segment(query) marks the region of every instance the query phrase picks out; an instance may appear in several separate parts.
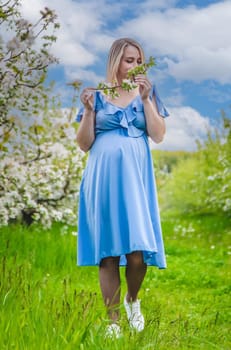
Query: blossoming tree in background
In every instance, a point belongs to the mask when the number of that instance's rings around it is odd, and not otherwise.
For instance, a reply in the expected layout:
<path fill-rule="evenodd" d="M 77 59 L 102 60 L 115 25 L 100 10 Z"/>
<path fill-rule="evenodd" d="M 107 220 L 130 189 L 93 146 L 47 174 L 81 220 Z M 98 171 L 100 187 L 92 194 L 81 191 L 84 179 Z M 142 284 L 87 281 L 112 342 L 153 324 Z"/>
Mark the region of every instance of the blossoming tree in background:
<path fill-rule="evenodd" d="M 207 137 L 202 144 L 198 142 L 198 150 L 190 155 L 184 160 L 180 162 L 173 169 L 170 175 L 165 178 L 165 182 L 162 188 L 161 195 L 164 200 L 165 205 L 162 209 L 166 211 L 169 208 L 174 208 L 175 213 L 180 213 L 184 215 L 203 215 L 207 214 L 220 216 L 222 221 L 222 216 L 231 217 L 231 126 L 231 118 L 227 117 L 226 113 L 222 112 L 222 119 L 219 119 L 219 125 L 213 130 L 208 130 Z"/>
<path fill-rule="evenodd" d="M 13 123 L 13 118 L 12 111 L 16 110 L 25 111 L 30 111 L 30 113 L 37 113 L 42 101 L 47 102 L 46 93 L 47 92 L 43 84 L 46 77 L 47 68 L 50 64 L 58 62 L 49 52 L 49 48 L 56 39 L 54 34 L 59 25 L 55 13 L 47 8 L 40 12 L 40 17 L 37 22 L 33 24 L 22 18 L 20 12 L 20 0 L 12 0 L 4 3 L 0 2 L 0 24 L 1 28 L 0 45 L 0 123 L 6 127 L 11 128 Z M 46 32 L 52 33 L 49 35 L 45 35 Z M 35 49 L 35 43 L 37 44 Z"/>
<path fill-rule="evenodd" d="M 51 107 L 51 88 L 45 87 L 44 83 L 47 76 L 47 69 L 50 64 L 57 63 L 57 59 L 50 54 L 49 50 L 52 43 L 56 40 L 55 31 L 59 26 L 55 13 L 47 8 L 41 11 L 37 23 L 31 23 L 21 17 L 19 0 L 12 1 L 0 2 L 0 23 L 2 36 L 0 36 L 0 226 L 19 219 L 27 223 L 36 221 L 48 226 L 54 221 L 63 221 L 74 225 L 76 218 L 76 209 L 78 186 L 82 168 L 83 154 L 77 149 L 75 139 L 74 108 L 64 111 L 60 107 L 56 101 Z M 75 87 L 74 91 L 78 93 L 79 86 Z"/>

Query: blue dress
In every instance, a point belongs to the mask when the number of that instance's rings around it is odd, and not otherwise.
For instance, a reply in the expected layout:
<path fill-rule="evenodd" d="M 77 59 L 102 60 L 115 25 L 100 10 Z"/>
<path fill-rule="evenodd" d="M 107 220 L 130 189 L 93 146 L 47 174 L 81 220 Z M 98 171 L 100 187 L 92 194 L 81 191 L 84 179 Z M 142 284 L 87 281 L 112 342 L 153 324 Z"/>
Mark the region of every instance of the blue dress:
<path fill-rule="evenodd" d="M 152 158 L 147 135 L 142 99 L 138 94 L 126 108 L 119 107 L 107 101 L 98 90 L 95 94 L 94 105 L 96 116 L 95 132 L 96 138 L 89 152 L 87 163 L 82 179 L 80 188 L 78 222 L 78 244 L 77 261 L 78 265 L 98 265 L 103 258 L 113 256 L 120 256 L 120 265 L 126 265 L 126 254 L 135 251 L 142 251 L 144 262 L 148 265 L 154 265 L 160 268 L 166 268 L 166 263 L 162 236 Z M 169 115 L 158 95 L 154 85 L 150 97 L 155 96 L 159 112 L 164 118 Z M 83 114 L 83 107 L 81 107 L 75 120 L 80 121 Z"/>

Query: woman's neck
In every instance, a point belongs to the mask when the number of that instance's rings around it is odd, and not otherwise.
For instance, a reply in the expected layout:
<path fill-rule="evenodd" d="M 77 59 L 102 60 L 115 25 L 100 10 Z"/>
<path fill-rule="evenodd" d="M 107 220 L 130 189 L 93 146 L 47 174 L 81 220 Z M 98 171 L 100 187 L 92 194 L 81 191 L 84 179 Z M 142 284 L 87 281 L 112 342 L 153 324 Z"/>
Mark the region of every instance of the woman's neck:
<path fill-rule="evenodd" d="M 139 88 L 137 87 L 129 91 L 125 90 L 124 90 L 121 86 L 117 88 L 117 90 L 120 96 L 129 97 L 135 96 L 139 94 Z"/>
<path fill-rule="evenodd" d="M 113 98 L 110 96 L 105 96 L 106 100 L 120 107 L 126 107 L 138 94 L 139 96 L 139 89 L 138 87 L 130 91 L 127 91 L 123 89 L 120 87 L 119 88 L 118 86 L 117 91 L 119 95 L 118 97 Z"/>

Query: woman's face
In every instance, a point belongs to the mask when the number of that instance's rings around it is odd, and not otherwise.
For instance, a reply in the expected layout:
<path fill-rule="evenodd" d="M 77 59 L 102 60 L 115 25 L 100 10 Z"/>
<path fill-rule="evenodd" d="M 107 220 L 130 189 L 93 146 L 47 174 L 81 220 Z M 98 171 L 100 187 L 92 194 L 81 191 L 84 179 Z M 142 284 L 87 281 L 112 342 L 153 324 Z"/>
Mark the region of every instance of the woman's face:
<path fill-rule="evenodd" d="M 124 49 L 124 53 L 122 57 L 120 62 L 117 76 L 118 80 L 122 80 L 127 78 L 127 72 L 131 69 L 142 63 L 141 56 L 139 50 L 135 47 L 131 45 L 129 45 Z"/>

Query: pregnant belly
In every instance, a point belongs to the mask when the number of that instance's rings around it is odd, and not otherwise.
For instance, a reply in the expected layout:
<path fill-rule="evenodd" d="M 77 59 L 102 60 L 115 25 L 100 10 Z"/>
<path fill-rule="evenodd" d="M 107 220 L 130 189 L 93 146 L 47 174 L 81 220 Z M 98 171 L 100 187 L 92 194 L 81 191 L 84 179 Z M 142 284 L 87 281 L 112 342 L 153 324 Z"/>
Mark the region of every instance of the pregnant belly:
<path fill-rule="evenodd" d="M 90 155 L 100 156 L 105 155 L 112 157 L 113 155 L 116 156 L 122 152 L 129 153 L 134 153 L 139 154 L 147 151 L 148 144 L 147 137 L 143 135 L 139 137 L 131 137 L 127 136 L 126 131 L 123 128 L 117 129 L 98 134 L 92 147 L 90 153 Z"/>

